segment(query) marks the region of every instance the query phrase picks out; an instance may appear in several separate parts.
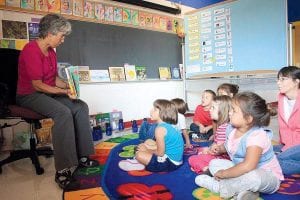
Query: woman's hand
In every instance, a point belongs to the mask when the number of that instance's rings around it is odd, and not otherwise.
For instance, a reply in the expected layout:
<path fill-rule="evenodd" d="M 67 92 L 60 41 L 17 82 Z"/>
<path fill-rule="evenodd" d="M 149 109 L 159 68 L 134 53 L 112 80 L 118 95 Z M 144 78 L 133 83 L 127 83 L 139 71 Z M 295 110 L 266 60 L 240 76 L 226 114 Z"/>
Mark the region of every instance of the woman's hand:
<path fill-rule="evenodd" d="M 72 93 L 70 89 L 65 89 L 66 91 L 66 93 L 70 99 L 74 99 L 72 100 L 76 99 L 76 95 L 73 93 Z"/>

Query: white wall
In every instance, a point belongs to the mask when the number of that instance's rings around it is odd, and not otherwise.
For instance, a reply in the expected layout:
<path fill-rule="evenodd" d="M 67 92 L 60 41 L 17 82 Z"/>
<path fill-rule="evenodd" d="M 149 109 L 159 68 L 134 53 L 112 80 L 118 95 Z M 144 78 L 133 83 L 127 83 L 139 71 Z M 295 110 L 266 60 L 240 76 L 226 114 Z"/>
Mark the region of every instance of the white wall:
<path fill-rule="evenodd" d="M 165 99 L 180 98 L 184 98 L 183 81 L 166 81 L 155 80 L 151 81 L 129 82 L 111 83 L 113 82 L 105 83 L 81 84 L 80 87 L 80 93 L 81 99 L 85 101 L 89 106 L 90 110 L 90 114 L 95 114 L 101 112 L 110 112 L 114 110 L 122 111 L 123 115 L 124 121 L 129 121 L 135 119 L 141 119 L 145 117 L 149 117 L 149 113 L 153 103 L 156 99 L 161 98 Z"/>

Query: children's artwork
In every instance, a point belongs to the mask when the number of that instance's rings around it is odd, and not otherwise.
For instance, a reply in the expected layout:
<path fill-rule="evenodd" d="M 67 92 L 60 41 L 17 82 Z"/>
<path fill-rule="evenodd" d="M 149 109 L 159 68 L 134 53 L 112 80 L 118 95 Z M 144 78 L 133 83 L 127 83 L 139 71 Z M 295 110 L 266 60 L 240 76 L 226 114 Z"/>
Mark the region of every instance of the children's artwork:
<path fill-rule="evenodd" d="M 73 0 L 73 15 L 76 16 L 83 16 L 83 0 Z"/>
<path fill-rule="evenodd" d="M 165 17 L 160 17 L 160 29 L 162 30 L 166 30 L 167 26 L 167 22 Z"/>
<path fill-rule="evenodd" d="M 146 71 L 146 67 L 144 66 L 136 66 L 135 68 L 136 70 L 137 80 L 146 80 L 147 76 Z"/>
<path fill-rule="evenodd" d="M 7 20 L 2 20 L 2 28 L 3 38 L 12 39 L 27 39 L 27 27 L 26 22 L 13 21 Z"/>
<path fill-rule="evenodd" d="M 151 28 L 152 28 L 153 24 L 153 18 L 152 14 L 147 13 L 146 15 L 145 22 L 146 27 Z"/>
<path fill-rule="evenodd" d="M 15 7 L 20 8 L 20 0 L 6 0 L 6 6 L 11 7 Z"/>
<path fill-rule="evenodd" d="M 131 21 L 133 25 L 138 26 L 139 24 L 139 12 L 136 10 L 131 10 Z"/>
<path fill-rule="evenodd" d="M 159 67 L 159 76 L 161 80 L 164 80 L 171 79 L 171 72 L 169 67 Z"/>
<path fill-rule="evenodd" d="M 181 79 L 181 74 L 180 76 L 181 72 L 180 74 L 180 68 L 178 67 L 172 67 L 171 70 L 172 79 Z"/>
<path fill-rule="evenodd" d="M 114 7 L 114 21 L 117 22 L 122 22 L 122 8 L 116 7 Z"/>
<path fill-rule="evenodd" d="M 90 1 L 85 1 L 84 4 L 84 17 L 90 18 L 94 18 L 95 11 L 94 10 L 94 2 Z"/>
<path fill-rule="evenodd" d="M 123 23 L 131 24 L 131 9 L 125 8 L 123 8 L 122 15 Z"/>
<path fill-rule="evenodd" d="M 110 78 L 112 82 L 115 81 L 125 81 L 125 76 L 124 67 L 109 67 L 109 70 Z"/>
<path fill-rule="evenodd" d="M 39 23 L 36 23 L 28 22 L 28 27 L 29 41 L 36 40 L 39 36 Z"/>
<path fill-rule="evenodd" d="M 113 6 L 111 6 L 105 5 L 105 21 L 109 21 L 112 22 L 113 21 L 114 13 Z"/>
<path fill-rule="evenodd" d="M 100 3 L 95 2 L 95 17 L 98 21 L 99 20 L 103 21 L 105 16 L 105 12 L 104 5 Z"/>
<path fill-rule="evenodd" d="M 15 49 L 15 40 L 13 40 L 1 39 L 0 42 L 0 47 L 3 48 Z"/>
<path fill-rule="evenodd" d="M 38 11 L 48 12 L 47 0 L 35 0 L 35 10 Z"/>
<path fill-rule="evenodd" d="M 133 65 L 125 64 L 124 66 L 125 70 L 126 80 L 129 81 L 135 81 L 137 78 L 136 74 L 135 65 Z"/>
<path fill-rule="evenodd" d="M 70 15 L 72 14 L 72 10 L 74 9 L 72 9 L 73 3 L 72 5 L 72 0 L 61 0 L 61 14 L 65 14 Z"/>
<path fill-rule="evenodd" d="M 153 15 L 153 28 L 158 29 L 160 29 L 160 16 L 157 15 Z"/>
<path fill-rule="evenodd" d="M 168 31 L 172 31 L 173 27 L 173 23 L 171 18 L 167 18 L 167 29 Z"/>
<path fill-rule="evenodd" d="M 90 81 L 93 82 L 110 82 L 110 79 L 108 70 L 90 70 Z"/>
<path fill-rule="evenodd" d="M 21 8 L 24 9 L 30 10 L 34 10 L 34 5 L 35 1 L 33 0 L 21 0 Z"/>
<path fill-rule="evenodd" d="M 24 47 L 28 42 L 28 40 L 26 39 L 16 39 L 15 42 L 15 49 L 20 50 L 22 50 Z"/>
<path fill-rule="evenodd" d="M 139 26 L 144 27 L 146 26 L 146 13 L 142 12 L 139 12 Z"/>
<path fill-rule="evenodd" d="M 60 13 L 60 0 L 47 0 L 48 12 L 55 13 Z"/>

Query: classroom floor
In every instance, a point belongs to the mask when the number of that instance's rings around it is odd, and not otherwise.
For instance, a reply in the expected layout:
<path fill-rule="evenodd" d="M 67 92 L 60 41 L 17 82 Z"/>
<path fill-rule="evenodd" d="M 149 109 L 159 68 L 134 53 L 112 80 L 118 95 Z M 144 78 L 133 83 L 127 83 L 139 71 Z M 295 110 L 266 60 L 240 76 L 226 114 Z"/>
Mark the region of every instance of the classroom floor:
<path fill-rule="evenodd" d="M 24 159 L 2 166 L 2 174 L 0 174 L 0 200 L 15 200 L 19 199 L 28 200 L 61 200 L 63 191 L 59 188 L 54 180 L 55 169 L 54 166 L 54 161 L 53 157 L 47 158 L 40 156 L 39 159 L 43 168 L 44 168 L 45 172 L 43 175 L 36 175 L 35 170 L 32 164 L 30 159 Z M 2 159 L 5 155 L 1 154 L 0 159 Z"/>

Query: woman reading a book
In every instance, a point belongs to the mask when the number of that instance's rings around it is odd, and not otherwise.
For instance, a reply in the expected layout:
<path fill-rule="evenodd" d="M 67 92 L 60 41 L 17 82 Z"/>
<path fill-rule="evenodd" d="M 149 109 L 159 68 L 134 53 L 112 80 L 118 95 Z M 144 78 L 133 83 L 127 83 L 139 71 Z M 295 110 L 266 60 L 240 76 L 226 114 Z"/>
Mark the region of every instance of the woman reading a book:
<path fill-rule="evenodd" d="M 53 50 L 64 42 L 64 37 L 71 33 L 71 25 L 66 19 L 59 15 L 55 14 L 48 14 L 41 19 L 39 26 L 39 38 L 26 44 L 19 57 L 17 95 L 17 103 L 22 106 L 30 109 L 45 116 L 53 119 L 54 123 L 52 130 L 52 140 L 53 144 L 55 165 L 56 171 L 55 180 L 62 189 L 69 190 L 75 189 L 79 185 L 72 177 L 72 171 L 77 165 L 84 167 L 99 165 L 97 161 L 88 158 L 94 151 L 89 120 L 89 110 L 86 103 L 78 99 L 70 92 L 68 84 L 58 77 L 56 52 Z"/>

